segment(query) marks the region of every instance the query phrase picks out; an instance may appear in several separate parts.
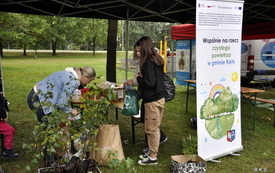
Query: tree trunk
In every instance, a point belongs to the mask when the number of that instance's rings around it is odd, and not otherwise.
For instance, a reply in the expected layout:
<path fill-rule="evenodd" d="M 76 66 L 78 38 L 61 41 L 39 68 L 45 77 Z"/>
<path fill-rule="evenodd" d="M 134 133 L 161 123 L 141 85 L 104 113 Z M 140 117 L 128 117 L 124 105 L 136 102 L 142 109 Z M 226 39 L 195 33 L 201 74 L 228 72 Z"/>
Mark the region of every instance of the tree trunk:
<path fill-rule="evenodd" d="M 107 81 L 114 82 L 116 83 L 116 55 L 117 37 L 117 30 L 118 20 L 113 20 L 109 19 L 108 22 L 108 28 L 107 45 L 107 61 L 106 72 L 107 70 L 106 77 Z"/>
<path fill-rule="evenodd" d="M 54 41 L 52 43 L 52 52 L 53 50 L 52 55 L 55 56 L 56 54 L 56 47 L 57 43 L 58 42 Z"/>
<path fill-rule="evenodd" d="M 27 55 L 25 46 L 23 52 L 23 56 L 26 56 Z"/>
<path fill-rule="evenodd" d="M 1 41 L 0 44 L 0 57 L 3 57 L 3 45 Z"/>
<path fill-rule="evenodd" d="M 92 46 L 93 56 L 95 56 L 96 42 L 96 37 L 93 37 L 92 42 Z"/>

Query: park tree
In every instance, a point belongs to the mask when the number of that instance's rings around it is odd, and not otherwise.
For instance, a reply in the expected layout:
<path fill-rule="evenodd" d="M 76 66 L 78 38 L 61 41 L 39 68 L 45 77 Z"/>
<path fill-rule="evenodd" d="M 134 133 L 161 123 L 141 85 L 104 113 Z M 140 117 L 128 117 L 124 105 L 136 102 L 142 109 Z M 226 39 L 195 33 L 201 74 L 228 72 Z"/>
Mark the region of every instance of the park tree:
<path fill-rule="evenodd" d="M 45 45 L 39 46 L 46 42 L 50 43 L 52 51 L 52 55 L 56 55 L 56 51 L 58 48 L 62 50 L 74 49 L 83 50 L 93 50 L 93 56 L 96 50 L 107 50 L 106 75 L 106 79 L 112 82 L 116 82 L 116 56 L 117 46 L 118 44 L 123 51 L 127 46 L 131 50 L 134 44 L 140 37 L 149 36 L 156 42 L 162 40 L 163 36 L 170 36 L 170 29 L 172 24 L 160 22 L 149 22 L 133 21 L 129 22 L 129 42 L 126 41 L 126 21 L 98 19 L 52 16 L 38 16 L 23 14 L 1 13 L 0 24 L 0 40 L 1 56 L 3 56 L 3 43 L 7 45 L 13 44 L 24 50 L 24 54 L 26 55 L 26 49 L 32 49 L 36 50 L 45 48 Z M 127 42 L 130 44 L 126 46 Z"/>
<path fill-rule="evenodd" d="M 151 22 L 135 21 L 131 21 L 129 25 L 129 39 L 130 49 L 138 39 L 144 36 L 148 36 L 152 39 L 153 39 L 156 44 L 156 47 L 159 47 L 157 43 L 159 43 L 159 41 L 163 40 L 163 37 L 166 36 L 170 37 L 171 33 L 171 26 L 176 24 L 174 24 L 165 22 Z"/>
<path fill-rule="evenodd" d="M 10 13 L 1 13 L 0 26 L 0 47 L 2 52 L 4 46 L 8 48 L 24 49 L 23 55 L 26 55 L 26 49 L 52 49 L 52 54 L 55 55 L 57 49 L 66 50 L 70 49 L 77 50 L 93 50 L 93 56 L 96 50 L 107 50 L 107 40 L 108 20 L 104 19 L 79 18 L 71 17 L 49 16 L 44 16 Z M 129 21 L 128 36 L 129 39 L 128 46 L 131 51 L 134 44 L 141 36 L 149 36 L 156 42 L 156 47 L 159 47 L 157 43 L 164 38 L 162 36 L 170 36 L 171 23 L 155 22 Z M 120 20 L 117 25 L 117 33 L 116 37 L 117 45 L 117 50 L 125 50 L 127 42 L 126 41 L 126 21 Z"/>
<path fill-rule="evenodd" d="M 70 25 L 67 25 L 65 33 L 66 38 L 66 42 L 63 42 L 61 49 L 68 49 L 79 50 L 83 48 L 83 45 L 86 45 L 86 40 L 88 29 L 88 25 L 89 19 L 85 18 L 71 18 L 67 21 L 71 23 Z"/>
<path fill-rule="evenodd" d="M 88 50 L 92 50 L 93 52 L 93 57 L 95 54 L 95 52 L 97 48 L 100 49 L 106 49 L 107 39 L 108 20 L 104 19 L 86 19 L 84 20 L 86 25 L 84 29 L 85 33 L 84 32 L 85 38 L 85 42 L 83 46 L 82 44 L 82 49 Z"/>
<path fill-rule="evenodd" d="M 71 40 L 69 36 L 71 36 L 77 38 L 78 38 L 79 35 L 74 35 L 78 32 L 75 31 L 78 30 L 79 32 L 79 27 L 76 26 L 77 24 L 76 18 L 68 17 L 51 16 L 47 16 L 46 19 L 48 24 L 49 24 L 47 28 L 45 30 L 44 35 L 43 35 L 45 40 L 49 41 L 51 44 L 52 51 L 52 55 L 56 55 L 56 51 L 59 43 L 59 46 L 63 45 L 67 45 L 65 43 L 69 44 Z M 69 48 L 64 46 L 61 48 L 65 49 Z"/>
<path fill-rule="evenodd" d="M 19 40 L 23 48 L 23 55 L 27 55 L 26 50 L 28 49 L 32 49 L 36 51 L 36 57 L 37 55 L 37 50 L 41 48 L 42 48 L 39 43 L 44 40 L 44 34 L 45 30 L 49 27 L 49 25 L 46 21 L 45 17 L 41 16 L 34 15 L 22 14 L 22 21 L 23 21 L 20 27 L 21 33 L 22 33 L 21 36 L 20 40 Z"/>
<path fill-rule="evenodd" d="M 44 35 L 46 40 L 50 41 L 52 46 L 53 54 L 54 55 L 56 54 L 56 50 L 59 44 L 60 49 L 84 49 L 88 50 L 92 49 L 94 56 L 96 48 L 99 44 L 106 44 L 107 28 L 107 20 L 101 19 L 76 18 L 72 17 L 59 17 L 53 16 L 47 18 L 47 22 L 50 24 Z"/>
<path fill-rule="evenodd" d="M 17 39 L 20 38 L 21 33 L 22 32 L 18 30 L 17 23 L 21 23 L 20 22 L 19 18 L 20 14 L 12 13 L 8 13 L 0 12 L 0 54 L 2 58 L 3 56 L 3 49 L 4 45 L 9 46 L 11 46 L 11 44 L 15 44 Z"/>
<path fill-rule="evenodd" d="M 105 47 L 106 50 L 107 40 L 107 36 L 108 24 L 108 20 L 104 19 L 92 19 L 92 26 L 90 31 L 92 32 L 92 44 L 93 56 L 95 53 L 96 47 L 98 47 L 100 45 Z"/>

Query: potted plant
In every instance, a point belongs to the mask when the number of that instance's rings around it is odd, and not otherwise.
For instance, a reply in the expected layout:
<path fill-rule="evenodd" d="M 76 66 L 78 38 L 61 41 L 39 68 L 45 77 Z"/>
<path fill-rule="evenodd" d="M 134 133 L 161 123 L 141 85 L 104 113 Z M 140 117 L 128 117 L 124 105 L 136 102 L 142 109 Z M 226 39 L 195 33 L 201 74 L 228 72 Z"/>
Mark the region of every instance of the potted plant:
<path fill-rule="evenodd" d="M 204 161 L 199 155 L 198 157 L 197 146 L 198 146 L 197 141 L 197 137 L 195 137 L 191 135 L 184 137 L 181 139 L 183 148 L 182 153 L 185 155 L 177 155 L 171 156 L 171 170 L 173 173 L 177 173 L 194 172 L 202 173 L 206 172 L 206 161 Z"/>
<path fill-rule="evenodd" d="M 38 163 L 45 156 L 45 152 L 49 155 L 54 154 L 56 161 L 56 165 L 50 168 L 41 168 L 39 172 L 62 172 L 65 164 L 69 161 L 70 157 L 65 157 L 73 153 L 74 145 L 78 152 L 81 151 L 78 156 L 79 160 L 83 160 L 89 158 L 89 153 L 92 147 L 96 146 L 95 137 L 98 131 L 98 127 L 102 124 L 107 123 L 108 119 L 108 111 L 112 105 L 109 101 L 115 99 L 115 92 L 111 89 L 106 90 L 108 93 L 106 97 L 99 97 L 103 91 L 103 89 L 99 87 L 95 83 L 87 86 L 90 90 L 81 96 L 80 102 L 76 105 L 80 111 L 81 109 L 81 114 L 80 119 L 68 120 L 68 115 L 58 111 L 54 111 L 49 115 L 45 116 L 47 123 L 40 123 L 35 126 L 33 132 L 34 138 L 34 142 L 27 144 L 23 144 L 23 148 L 28 148 L 30 153 L 34 153 L 31 163 L 25 168 L 30 171 L 30 167 Z M 48 103 L 40 103 L 43 104 L 50 104 Z"/>

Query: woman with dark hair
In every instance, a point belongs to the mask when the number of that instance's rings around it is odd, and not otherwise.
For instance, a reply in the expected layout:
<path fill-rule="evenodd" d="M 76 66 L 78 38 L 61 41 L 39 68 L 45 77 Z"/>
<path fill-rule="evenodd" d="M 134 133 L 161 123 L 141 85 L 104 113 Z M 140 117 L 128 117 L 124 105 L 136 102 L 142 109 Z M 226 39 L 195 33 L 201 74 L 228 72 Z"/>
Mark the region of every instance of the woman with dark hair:
<path fill-rule="evenodd" d="M 134 44 L 133 58 L 136 62 L 135 78 L 127 80 L 127 82 L 125 84 L 129 85 L 138 86 L 137 78 L 140 74 L 140 46 L 137 46 L 137 43 Z M 145 115 L 144 106 L 144 101 L 141 102 L 140 118 L 140 122 L 144 124 Z M 160 130 L 160 144 L 167 141 L 168 137 Z M 143 155 L 139 157 L 141 158 L 146 157 L 148 156 L 150 152 L 147 144 L 146 146 L 143 150 Z M 155 47 L 153 48 L 157 51 Z M 152 42 L 153 44 L 153 41 Z"/>
<path fill-rule="evenodd" d="M 148 155 L 141 155 L 140 157 L 142 160 L 137 161 L 141 165 L 150 165 L 157 164 L 158 160 L 157 158 L 160 141 L 160 127 L 162 120 L 164 109 L 165 102 L 163 88 L 163 68 L 164 62 L 162 58 L 156 51 L 153 45 L 151 38 L 147 37 L 143 37 L 138 40 L 136 44 L 139 48 L 137 51 L 139 55 L 139 60 L 140 72 L 136 74 L 136 80 L 138 84 L 141 99 L 143 100 L 144 114 L 144 129 L 147 136 L 149 151 L 150 151 Z"/>

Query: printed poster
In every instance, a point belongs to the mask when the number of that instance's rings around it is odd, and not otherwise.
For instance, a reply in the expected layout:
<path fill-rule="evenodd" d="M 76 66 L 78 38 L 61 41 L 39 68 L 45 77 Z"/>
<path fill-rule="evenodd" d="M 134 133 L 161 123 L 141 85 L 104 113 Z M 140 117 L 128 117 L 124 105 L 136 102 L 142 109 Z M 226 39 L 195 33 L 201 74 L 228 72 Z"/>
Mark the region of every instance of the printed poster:
<path fill-rule="evenodd" d="M 197 0 L 196 23 L 196 72 L 197 88 L 197 123 L 198 145 L 198 155 L 207 161 L 227 155 L 242 150 L 243 148 L 241 140 L 241 127 L 240 104 L 240 81 L 241 39 L 242 20 L 243 8 L 243 1 L 239 1 Z"/>
<path fill-rule="evenodd" d="M 185 80 L 189 80 L 190 78 L 190 40 L 176 40 L 176 84 L 183 85 L 187 85 L 187 82 L 183 81 Z"/>
<path fill-rule="evenodd" d="M 191 41 L 191 78 L 192 80 L 196 80 L 196 40 L 194 39 L 192 40 Z"/>

